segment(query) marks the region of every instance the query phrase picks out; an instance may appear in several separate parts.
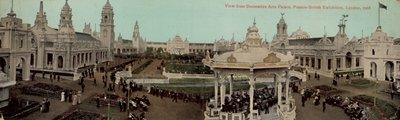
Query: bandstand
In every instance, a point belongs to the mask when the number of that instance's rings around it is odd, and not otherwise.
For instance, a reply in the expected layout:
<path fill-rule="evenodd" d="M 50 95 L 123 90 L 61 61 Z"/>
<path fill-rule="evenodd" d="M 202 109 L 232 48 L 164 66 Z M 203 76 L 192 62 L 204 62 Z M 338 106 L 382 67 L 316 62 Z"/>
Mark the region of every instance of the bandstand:
<path fill-rule="evenodd" d="M 214 90 L 215 88 L 215 94 L 206 105 L 206 109 L 204 112 L 205 120 L 254 120 L 269 119 L 263 117 L 254 106 L 254 94 L 256 81 L 266 76 L 273 76 L 274 80 L 274 88 L 275 90 L 274 95 L 276 96 L 278 103 L 272 108 L 276 108 L 272 111 L 276 114 L 276 118 L 272 119 L 292 120 L 296 117 L 294 100 L 290 94 L 289 87 L 290 67 L 298 64 L 291 53 L 284 54 L 272 51 L 262 45 L 262 38 L 259 36 L 255 21 L 254 21 L 253 25 L 247 29 L 246 39 L 243 46 L 237 50 L 219 55 L 215 55 L 213 59 L 207 50 L 206 57 L 203 61 L 204 65 L 209 66 L 214 71 L 215 77 Z M 231 97 L 233 93 L 233 76 L 247 76 L 250 87 L 248 93 L 250 100 L 246 110 L 231 112 L 221 111 L 222 107 L 225 103 L 225 99 L 232 99 Z M 226 93 L 226 84 L 229 84 L 229 94 Z M 285 86 L 283 88 L 282 84 L 283 82 Z"/>

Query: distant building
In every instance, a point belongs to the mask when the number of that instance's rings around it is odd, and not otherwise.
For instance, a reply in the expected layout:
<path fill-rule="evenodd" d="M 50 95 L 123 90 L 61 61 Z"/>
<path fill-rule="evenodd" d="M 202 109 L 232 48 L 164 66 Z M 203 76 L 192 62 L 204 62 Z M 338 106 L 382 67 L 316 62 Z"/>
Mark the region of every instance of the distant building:
<path fill-rule="evenodd" d="M 40 8 L 37 14 L 34 26 L 30 28 L 33 35 L 31 39 L 32 45 L 30 48 L 31 52 L 30 57 L 30 66 L 36 70 L 49 70 L 61 72 L 66 71 L 73 71 L 78 68 L 106 61 L 111 61 L 113 57 L 112 51 L 112 41 L 114 41 L 114 30 L 113 9 L 111 5 L 108 1 L 103 8 L 102 13 L 102 17 L 100 26 L 101 32 L 95 35 L 91 34 L 90 24 L 85 24 L 84 32 L 76 32 L 72 23 L 72 10 L 67 1 L 66 1 L 61 11 L 58 29 L 49 27 L 47 21 L 46 14 L 43 9 L 43 2 L 40 2 Z"/>
<path fill-rule="evenodd" d="M 282 53 L 286 53 L 289 51 L 294 54 L 296 59 L 300 60 L 300 66 L 304 67 L 317 72 L 326 76 L 332 76 L 336 73 L 350 72 L 351 73 L 361 73 L 363 70 L 363 38 L 361 39 L 353 38 L 350 42 L 345 31 L 345 21 L 346 16 L 340 19 L 339 29 L 338 33 L 334 36 L 327 36 L 326 34 L 322 37 L 311 37 L 308 33 L 304 31 L 300 28 L 289 36 L 288 37 L 287 30 L 288 26 L 285 21 L 283 15 L 277 25 L 277 32 L 272 41 L 271 46 L 272 50 L 278 51 Z"/>

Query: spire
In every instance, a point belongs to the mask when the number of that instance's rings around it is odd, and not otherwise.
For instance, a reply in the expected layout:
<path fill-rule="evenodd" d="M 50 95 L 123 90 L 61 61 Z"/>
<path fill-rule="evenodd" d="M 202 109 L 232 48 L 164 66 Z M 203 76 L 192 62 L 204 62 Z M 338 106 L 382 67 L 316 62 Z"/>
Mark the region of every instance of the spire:
<path fill-rule="evenodd" d="M 254 18 L 253 24 L 255 27 L 256 24 L 256 20 L 254 16 Z"/>
<path fill-rule="evenodd" d="M 8 16 L 15 17 L 16 15 L 13 10 L 13 0 L 12 1 L 11 6 L 10 13 L 7 14 Z"/>
<path fill-rule="evenodd" d="M 325 38 L 327 34 L 326 30 L 326 26 L 324 26 L 324 38 Z"/>
<path fill-rule="evenodd" d="M 44 15 L 43 10 L 43 1 L 40 1 L 40 4 L 39 15 L 42 16 Z"/>
<path fill-rule="evenodd" d="M 15 0 L 12 0 L 10 13 L 11 13 L 15 12 L 13 10 L 13 1 Z"/>

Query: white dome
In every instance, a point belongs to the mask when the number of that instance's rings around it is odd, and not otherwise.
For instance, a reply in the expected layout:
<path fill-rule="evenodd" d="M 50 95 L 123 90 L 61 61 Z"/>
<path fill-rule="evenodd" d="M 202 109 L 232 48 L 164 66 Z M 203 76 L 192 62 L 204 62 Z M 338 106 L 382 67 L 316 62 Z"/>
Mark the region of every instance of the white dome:
<path fill-rule="evenodd" d="M 301 29 L 301 27 L 298 27 L 300 28 L 296 31 L 292 33 L 290 37 L 296 39 L 303 39 L 310 38 L 310 35 L 306 32 Z"/>

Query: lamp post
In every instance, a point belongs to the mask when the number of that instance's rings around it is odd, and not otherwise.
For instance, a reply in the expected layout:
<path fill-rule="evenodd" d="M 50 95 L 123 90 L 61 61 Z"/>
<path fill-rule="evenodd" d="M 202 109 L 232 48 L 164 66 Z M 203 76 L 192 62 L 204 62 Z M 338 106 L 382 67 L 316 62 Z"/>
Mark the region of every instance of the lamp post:
<path fill-rule="evenodd" d="M 129 106 L 130 92 L 130 88 L 128 85 L 127 89 L 128 95 L 126 101 L 126 106 L 127 116 L 129 120 Z"/>
<path fill-rule="evenodd" d="M 110 120 L 110 104 L 111 106 L 110 102 L 111 104 L 111 99 L 109 99 L 108 106 L 108 114 L 107 112 L 108 116 L 107 114 L 107 120 Z"/>

